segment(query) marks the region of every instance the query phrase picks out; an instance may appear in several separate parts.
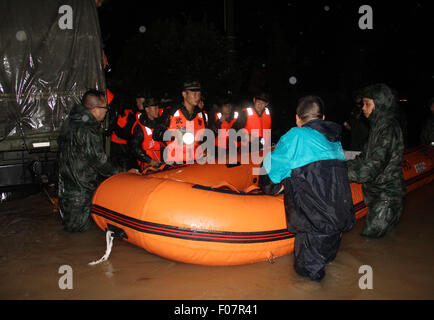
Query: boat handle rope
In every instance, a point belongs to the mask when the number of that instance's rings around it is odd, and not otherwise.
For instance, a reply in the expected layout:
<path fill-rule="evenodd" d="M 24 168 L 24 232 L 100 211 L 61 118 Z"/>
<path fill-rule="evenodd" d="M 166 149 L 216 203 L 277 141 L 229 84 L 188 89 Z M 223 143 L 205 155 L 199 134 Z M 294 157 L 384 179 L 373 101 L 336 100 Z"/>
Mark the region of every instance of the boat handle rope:
<path fill-rule="evenodd" d="M 267 261 L 271 264 L 274 264 L 275 262 L 275 258 L 276 258 L 272 252 L 270 250 L 270 254 L 268 258 L 267 257 Z"/>
<path fill-rule="evenodd" d="M 99 260 L 88 263 L 88 265 L 96 265 L 108 259 L 112 249 L 113 243 L 114 238 L 113 235 L 115 232 L 110 230 L 107 230 L 106 235 L 106 241 L 107 245 L 106 246 L 106 251 L 104 255 Z"/>
<path fill-rule="evenodd" d="M 237 193 L 241 193 L 240 192 L 236 187 L 229 183 L 225 181 L 223 181 L 219 183 L 210 187 L 213 189 L 217 189 L 221 188 L 226 187 Z"/>
<path fill-rule="evenodd" d="M 141 173 L 142 175 L 146 175 L 147 173 L 151 171 L 154 172 L 163 170 L 164 168 L 168 166 L 168 165 L 164 163 L 157 168 L 150 166 L 146 167 Z"/>
<path fill-rule="evenodd" d="M 259 190 L 261 189 L 258 185 L 254 184 L 251 185 L 245 189 L 244 190 L 245 193 L 249 193 L 253 191 Z"/>
<path fill-rule="evenodd" d="M 225 181 L 223 181 L 213 186 L 210 188 L 217 189 L 225 187 L 226 187 L 237 193 L 241 193 L 241 191 L 239 190 L 233 185 Z M 254 184 L 251 185 L 243 190 L 242 192 L 245 193 L 249 193 L 253 191 L 260 190 L 260 187 Z"/>

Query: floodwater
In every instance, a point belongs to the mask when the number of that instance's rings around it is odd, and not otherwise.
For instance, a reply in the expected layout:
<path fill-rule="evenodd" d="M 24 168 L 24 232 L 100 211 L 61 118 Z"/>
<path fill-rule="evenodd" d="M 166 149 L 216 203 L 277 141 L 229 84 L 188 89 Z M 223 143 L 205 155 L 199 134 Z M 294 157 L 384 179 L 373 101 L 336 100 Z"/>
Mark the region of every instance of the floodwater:
<path fill-rule="evenodd" d="M 409 194 L 399 225 L 383 239 L 367 239 L 360 236 L 365 218 L 358 221 L 355 227 L 344 235 L 339 252 L 335 260 L 327 266 L 325 278 L 320 282 L 313 282 L 297 275 L 293 269 L 293 254 L 277 258 L 274 263 L 264 262 L 240 266 L 218 267 L 199 266 L 173 262 L 148 253 L 140 248 L 116 239 L 109 260 L 94 266 L 88 266 L 89 262 L 99 259 L 106 250 L 105 233 L 95 226 L 83 234 L 71 234 L 63 231 L 58 213 L 53 212 L 53 207 L 43 192 L 21 199 L 0 203 L 0 299 L 131 299 L 160 300 L 239 300 L 334 299 L 434 299 L 434 231 L 434 182 Z M 59 272 L 59 268 L 64 265 L 70 266 L 72 270 L 72 289 L 59 289 L 59 280 L 64 274 Z M 366 271 L 359 273 L 359 268 L 364 265 L 372 267 L 372 289 L 362 290 L 359 286 L 359 279 L 366 276 Z"/>

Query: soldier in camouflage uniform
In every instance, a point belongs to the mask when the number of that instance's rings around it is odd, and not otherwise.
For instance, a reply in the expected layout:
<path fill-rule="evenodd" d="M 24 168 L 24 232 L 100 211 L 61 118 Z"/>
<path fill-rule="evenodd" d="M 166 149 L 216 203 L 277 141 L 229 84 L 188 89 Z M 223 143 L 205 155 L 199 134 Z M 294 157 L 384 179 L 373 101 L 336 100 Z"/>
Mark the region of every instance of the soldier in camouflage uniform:
<path fill-rule="evenodd" d="M 394 117 L 394 97 L 390 88 L 383 84 L 376 84 L 363 89 L 363 111 L 371 126 L 368 142 L 364 147 L 361 154 L 353 160 L 347 162 L 349 179 L 354 182 L 361 183 L 365 202 L 369 209 L 362 236 L 378 238 L 383 236 L 398 223 L 403 207 L 405 191 L 405 185 L 402 170 L 404 143 L 402 133 L 398 122 Z"/>
<path fill-rule="evenodd" d="M 73 107 L 68 117 L 63 124 L 58 139 L 59 153 L 58 157 L 59 171 L 58 191 L 60 212 L 65 231 L 78 232 L 86 231 L 92 223 L 90 212 L 91 200 L 94 192 L 103 179 L 120 172 L 120 168 L 114 167 L 103 150 L 103 141 L 99 132 L 100 124 L 107 112 L 107 104 L 103 91 L 90 90 L 83 95 L 82 104 L 78 104 Z"/>

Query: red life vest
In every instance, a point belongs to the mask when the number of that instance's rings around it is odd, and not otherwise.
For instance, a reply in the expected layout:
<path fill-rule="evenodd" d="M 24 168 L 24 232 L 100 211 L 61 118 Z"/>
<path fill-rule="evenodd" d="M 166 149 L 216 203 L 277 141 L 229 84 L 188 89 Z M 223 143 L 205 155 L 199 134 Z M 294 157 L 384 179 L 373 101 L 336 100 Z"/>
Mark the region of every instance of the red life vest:
<path fill-rule="evenodd" d="M 112 132 L 111 138 L 111 142 L 117 143 L 120 144 L 125 144 L 125 145 L 127 144 L 127 140 L 119 138 L 115 133 L 116 132 Z"/>
<path fill-rule="evenodd" d="M 110 105 L 114 98 L 114 94 L 108 89 L 106 89 L 107 103 L 109 105 Z"/>
<path fill-rule="evenodd" d="M 133 134 L 135 128 L 138 124 L 143 132 L 144 138 L 142 142 L 142 148 L 151 159 L 157 160 L 161 162 L 161 143 L 153 140 L 152 135 L 154 129 L 148 127 L 144 125 L 140 122 L 140 118 L 143 113 L 139 112 L 136 115 L 136 121 L 132 127 L 131 134 Z M 142 171 L 147 166 L 149 166 L 149 163 L 144 162 L 137 160 L 138 164 Z"/>
<path fill-rule="evenodd" d="M 208 123 L 208 115 L 206 111 L 204 110 L 202 110 L 202 113 L 204 117 L 205 121 L 205 124 L 207 127 Z"/>
<path fill-rule="evenodd" d="M 233 124 L 237 121 L 238 117 L 238 112 L 234 111 L 234 118 L 229 122 L 226 120 L 222 122 L 220 127 L 218 131 L 218 135 L 215 139 L 215 145 L 218 147 L 222 148 L 226 148 L 227 146 L 227 142 L 229 138 L 228 135 L 228 130 L 232 128 Z M 216 113 L 216 121 L 217 121 L 222 118 L 222 114 L 223 113 L 220 112 Z"/>
<path fill-rule="evenodd" d="M 191 138 L 192 142 L 191 144 L 184 144 L 185 140 L 179 141 L 177 137 L 172 141 L 167 142 L 167 151 L 166 161 L 185 161 L 183 162 L 191 161 L 196 159 L 196 150 L 200 143 L 201 136 L 198 135 L 199 131 L 200 130 L 205 128 L 204 118 L 202 112 L 197 113 L 194 119 L 189 122 L 179 108 L 171 117 L 170 122 L 168 129 L 170 131 L 174 131 L 180 129 L 185 130 L 183 137 L 184 139 Z"/>
<path fill-rule="evenodd" d="M 127 119 L 129 114 L 133 112 L 131 109 L 125 109 L 123 114 L 121 114 L 118 116 L 116 124 L 121 128 L 124 128 L 127 124 Z M 121 138 L 116 135 L 114 131 L 113 130 L 111 137 L 111 141 L 115 143 L 122 144 L 127 144 L 127 140 Z"/>
<path fill-rule="evenodd" d="M 159 107 L 159 117 L 163 116 L 162 115 L 165 111 L 170 109 L 171 107 L 172 106 L 167 106 L 165 107 Z"/>
<path fill-rule="evenodd" d="M 271 135 L 265 135 L 263 130 L 267 129 L 271 129 L 271 115 L 267 106 L 260 117 L 256 111 L 253 107 L 248 107 L 243 109 L 247 115 L 247 120 L 244 129 L 246 129 L 248 133 L 260 139 L 263 138 L 267 139 L 262 143 L 269 146 Z"/>

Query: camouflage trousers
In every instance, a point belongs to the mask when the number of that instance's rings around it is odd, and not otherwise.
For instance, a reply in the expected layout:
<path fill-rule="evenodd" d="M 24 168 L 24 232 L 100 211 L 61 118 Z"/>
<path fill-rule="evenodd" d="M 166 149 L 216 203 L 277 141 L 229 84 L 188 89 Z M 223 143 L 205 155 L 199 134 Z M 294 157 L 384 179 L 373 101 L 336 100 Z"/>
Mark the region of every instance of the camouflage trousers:
<path fill-rule="evenodd" d="M 364 229 L 361 235 L 367 237 L 378 238 L 382 237 L 387 234 L 390 230 L 394 228 L 398 222 L 404 207 L 404 199 L 394 200 L 375 200 L 369 203 L 368 207 L 369 209 L 366 218 Z"/>
<path fill-rule="evenodd" d="M 65 230 L 69 232 L 83 232 L 88 230 L 92 224 L 92 219 L 90 213 L 92 194 L 80 193 L 69 193 L 66 197 L 66 195 L 59 199 L 59 207 L 62 218 L 62 222 Z"/>

